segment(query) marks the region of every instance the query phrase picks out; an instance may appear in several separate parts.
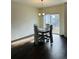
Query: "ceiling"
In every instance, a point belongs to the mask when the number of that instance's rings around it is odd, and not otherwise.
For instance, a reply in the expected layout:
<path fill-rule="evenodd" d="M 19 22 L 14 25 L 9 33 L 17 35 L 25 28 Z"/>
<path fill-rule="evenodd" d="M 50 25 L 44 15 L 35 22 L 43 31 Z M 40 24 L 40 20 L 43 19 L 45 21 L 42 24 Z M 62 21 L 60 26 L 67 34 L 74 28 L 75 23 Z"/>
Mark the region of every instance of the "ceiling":
<path fill-rule="evenodd" d="M 42 7 L 47 7 L 59 4 L 66 2 L 68 0 L 43 0 L 43 4 L 42 6 L 41 0 L 11 0 L 14 2 L 22 3 L 23 4 L 30 5 L 30 6 L 39 8 Z"/>

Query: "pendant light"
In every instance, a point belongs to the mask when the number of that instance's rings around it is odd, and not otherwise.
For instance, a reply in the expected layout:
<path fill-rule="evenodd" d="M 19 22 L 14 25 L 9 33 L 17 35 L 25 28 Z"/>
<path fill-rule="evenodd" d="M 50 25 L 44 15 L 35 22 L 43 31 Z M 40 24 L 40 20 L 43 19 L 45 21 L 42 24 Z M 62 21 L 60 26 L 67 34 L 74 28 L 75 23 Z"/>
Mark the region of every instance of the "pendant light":
<path fill-rule="evenodd" d="M 45 14 L 44 6 L 43 8 L 42 6 L 41 11 L 41 12 L 38 13 L 39 16 L 44 16 Z M 43 0 L 41 0 L 42 5 L 43 6 Z"/>

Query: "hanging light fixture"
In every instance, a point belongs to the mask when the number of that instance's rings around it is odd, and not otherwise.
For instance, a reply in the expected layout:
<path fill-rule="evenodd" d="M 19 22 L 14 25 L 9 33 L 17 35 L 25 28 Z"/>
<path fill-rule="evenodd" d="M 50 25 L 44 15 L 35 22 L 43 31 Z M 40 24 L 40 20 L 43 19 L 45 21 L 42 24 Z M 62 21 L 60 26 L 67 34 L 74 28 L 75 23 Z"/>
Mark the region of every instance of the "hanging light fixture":
<path fill-rule="evenodd" d="M 44 16 L 45 15 L 45 11 L 43 7 L 41 9 L 41 12 L 38 13 L 39 16 L 42 16 L 40 15 Z M 43 6 L 43 0 L 41 0 L 42 5 Z"/>

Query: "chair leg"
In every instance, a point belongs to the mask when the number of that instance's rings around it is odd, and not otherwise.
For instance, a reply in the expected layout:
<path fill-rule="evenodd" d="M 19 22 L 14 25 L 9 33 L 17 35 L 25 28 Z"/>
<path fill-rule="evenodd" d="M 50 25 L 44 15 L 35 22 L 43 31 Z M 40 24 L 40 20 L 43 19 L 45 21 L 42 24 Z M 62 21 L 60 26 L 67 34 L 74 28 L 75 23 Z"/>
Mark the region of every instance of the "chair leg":
<path fill-rule="evenodd" d="M 46 42 L 49 42 L 49 39 L 47 39 Z"/>
<path fill-rule="evenodd" d="M 53 43 L 53 38 L 51 34 L 50 39 L 50 43 Z"/>

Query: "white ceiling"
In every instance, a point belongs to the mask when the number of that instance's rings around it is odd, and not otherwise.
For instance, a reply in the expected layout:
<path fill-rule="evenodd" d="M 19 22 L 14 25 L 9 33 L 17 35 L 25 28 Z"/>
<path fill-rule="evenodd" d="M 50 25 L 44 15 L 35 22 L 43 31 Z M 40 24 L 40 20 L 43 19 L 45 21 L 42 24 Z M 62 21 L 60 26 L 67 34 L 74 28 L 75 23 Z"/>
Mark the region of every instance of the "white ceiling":
<path fill-rule="evenodd" d="M 43 1 L 43 5 L 42 6 L 41 0 L 13 0 L 11 1 L 21 3 L 35 7 L 39 7 L 38 8 L 42 7 L 46 7 L 55 5 L 63 3 L 67 1 L 68 0 L 45 0 Z"/>

